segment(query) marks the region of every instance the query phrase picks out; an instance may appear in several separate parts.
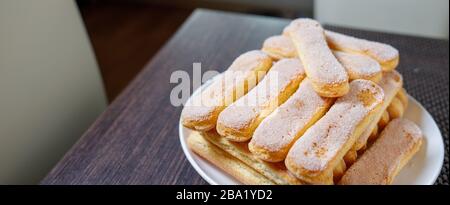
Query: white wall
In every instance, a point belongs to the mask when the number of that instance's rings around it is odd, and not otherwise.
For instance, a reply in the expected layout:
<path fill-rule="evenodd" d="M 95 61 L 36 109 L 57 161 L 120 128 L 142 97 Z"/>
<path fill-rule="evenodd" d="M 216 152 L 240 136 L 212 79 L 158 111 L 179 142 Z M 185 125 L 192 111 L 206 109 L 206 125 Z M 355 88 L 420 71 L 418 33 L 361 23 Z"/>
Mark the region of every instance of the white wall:
<path fill-rule="evenodd" d="M 24 184 L 37 183 L 62 156 L 89 126 L 97 115 L 107 106 L 98 69 L 92 50 L 75 3 L 71 0 L 0 0 L 0 184 Z"/>
<path fill-rule="evenodd" d="M 443 38 L 448 39 L 449 35 L 449 0 L 355 0 L 315 0 L 314 5 L 314 17 L 323 23 L 366 29 L 421 36 L 437 38 Z"/>

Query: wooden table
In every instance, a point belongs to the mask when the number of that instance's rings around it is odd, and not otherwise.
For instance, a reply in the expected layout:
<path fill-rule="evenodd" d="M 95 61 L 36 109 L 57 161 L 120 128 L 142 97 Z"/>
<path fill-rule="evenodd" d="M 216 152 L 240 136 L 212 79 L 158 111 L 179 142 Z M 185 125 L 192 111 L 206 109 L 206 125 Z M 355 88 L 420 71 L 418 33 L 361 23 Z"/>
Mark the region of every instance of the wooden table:
<path fill-rule="evenodd" d="M 192 62 L 202 62 L 202 71 L 213 70 L 222 71 L 240 54 L 246 51 L 260 48 L 265 38 L 282 32 L 282 28 L 290 22 L 284 19 L 228 13 L 205 10 L 196 10 L 173 37 L 145 67 L 135 79 L 95 122 L 52 170 L 41 183 L 46 184 L 207 184 L 194 170 L 184 156 L 179 142 L 178 125 L 181 108 L 172 106 L 170 102 L 170 91 L 176 84 L 169 84 L 171 73 L 179 69 L 187 71 L 192 75 Z M 446 115 L 436 121 L 444 121 L 442 126 L 448 125 L 448 42 L 444 41 L 362 31 L 333 27 L 326 28 L 369 39 L 390 43 L 400 50 L 401 60 L 400 72 L 405 73 L 406 85 L 414 97 L 415 89 L 408 82 L 408 78 L 412 78 L 406 69 L 416 68 L 420 65 L 437 67 L 442 76 L 445 85 L 434 89 L 443 89 L 444 95 L 447 88 Z M 437 56 L 425 53 L 424 48 L 416 47 L 410 43 L 420 46 L 421 43 L 441 53 Z M 448 145 L 448 130 L 444 133 Z M 421 102 L 427 99 L 416 96 Z M 423 70 L 414 70 L 419 74 Z M 448 156 L 446 163 L 448 172 Z"/>

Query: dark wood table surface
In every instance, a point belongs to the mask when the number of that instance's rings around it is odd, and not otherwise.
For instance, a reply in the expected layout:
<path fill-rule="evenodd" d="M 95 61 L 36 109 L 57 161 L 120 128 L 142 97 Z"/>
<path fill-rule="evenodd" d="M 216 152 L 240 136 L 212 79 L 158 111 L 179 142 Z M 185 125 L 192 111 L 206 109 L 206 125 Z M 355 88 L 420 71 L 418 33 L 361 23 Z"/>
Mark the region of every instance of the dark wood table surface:
<path fill-rule="evenodd" d="M 192 62 L 202 62 L 202 71 L 213 70 L 223 71 L 238 55 L 246 51 L 260 48 L 264 39 L 272 35 L 279 34 L 289 21 L 284 19 L 219 12 L 199 9 L 195 11 L 172 38 L 146 66 L 134 80 L 106 110 L 67 153 L 43 180 L 40 184 L 207 184 L 194 170 L 185 157 L 180 145 L 178 131 L 179 118 L 182 107 L 173 107 L 170 102 L 170 92 L 175 85 L 168 82 L 173 71 L 184 70 L 192 74 Z M 446 152 L 448 148 L 448 89 L 449 84 L 448 41 L 363 31 L 326 26 L 330 29 L 364 38 L 390 43 L 400 50 L 401 62 L 398 69 L 404 76 L 406 89 L 429 110 L 438 122 L 446 142 Z M 428 83 L 427 77 L 441 83 L 425 89 L 416 83 Z M 448 184 L 448 179 L 443 172 L 437 184 Z M 446 153 L 446 159 L 443 171 L 448 177 L 448 153 Z M 435 95 L 439 98 L 437 102 L 432 99 Z"/>

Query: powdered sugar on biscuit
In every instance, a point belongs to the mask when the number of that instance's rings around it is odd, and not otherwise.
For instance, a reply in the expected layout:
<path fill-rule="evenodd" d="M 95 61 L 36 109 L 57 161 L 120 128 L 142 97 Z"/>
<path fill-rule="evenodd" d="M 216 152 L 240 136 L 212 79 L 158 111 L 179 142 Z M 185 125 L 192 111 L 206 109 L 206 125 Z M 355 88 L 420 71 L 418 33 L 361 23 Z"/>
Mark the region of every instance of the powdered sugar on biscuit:
<path fill-rule="evenodd" d="M 390 45 L 382 43 L 361 39 L 331 31 L 324 31 L 328 42 L 336 47 L 350 49 L 348 50 L 353 50 L 359 52 L 365 53 L 376 60 L 381 62 L 385 62 L 393 60 L 399 57 L 399 51 Z"/>
<path fill-rule="evenodd" d="M 409 159 L 419 148 L 423 139 L 422 133 L 419 127 L 409 120 L 398 118 L 392 121 L 388 124 L 375 142 L 361 157 L 358 161 L 350 167 L 342 178 L 340 184 L 390 184 L 396 173 L 396 170 L 401 167 L 402 162 Z"/>
<path fill-rule="evenodd" d="M 348 77 L 345 70 L 335 57 L 329 48 L 325 39 L 324 30 L 317 21 L 310 19 L 300 19 L 292 23 L 296 26 L 291 27 L 296 29 L 290 30 L 289 34 L 295 45 L 298 53 L 305 67 L 308 77 L 309 78 L 318 83 L 331 85 L 344 83 L 348 81 Z"/>
<path fill-rule="evenodd" d="M 193 96 L 190 99 L 185 106 L 181 114 L 183 121 L 197 121 L 212 120 L 214 123 L 216 119 L 211 119 L 211 117 L 216 116 L 217 117 L 218 113 L 225 107 L 230 104 L 235 100 L 236 90 L 239 87 L 243 87 L 249 76 L 257 74 L 256 73 L 255 69 L 263 65 L 265 62 L 270 61 L 270 57 L 265 53 L 259 50 L 254 50 L 245 53 L 236 58 L 227 70 L 220 76 L 209 86 L 200 92 Z"/>
<path fill-rule="evenodd" d="M 284 59 L 275 63 L 263 80 L 253 89 L 244 96 L 225 109 L 219 116 L 219 123 L 223 124 L 230 128 L 239 129 L 245 128 L 251 124 L 259 115 L 263 114 L 262 111 L 272 105 L 268 104 L 277 100 L 280 93 L 283 92 L 292 81 L 296 79 L 302 79 L 306 76 L 301 63 L 299 59 Z"/>
<path fill-rule="evenodd" d="M 357 54 L 348 53 L 337 51 L 333 51 L 333 53 L 338 60 L 345 68 L 351 80 L 358 79 L 369 79 L 381 73 L 381 67 L 379 63 L 371 58 L 363 55 Z"/>
<path fill-rule="evenodd" d="M 369 81 L 365 80 L 356 80 L 350 83 L 350 92 L 346 95 L 338 99 L 326 114 L 310 128 L 305 133 L 294 145 L 289 152 L 287 157 L 291 162 L 295 166 L 305 170 L 314 171 L 320 171 L 326 169 L 330 162 L 349 140 L 357 127 L 361 122 L 375 107 L 381 103 L 384 97 L 383 93 L 380 87 Z M 360 95 L 366 95 L 363 97 Z"/>
<path fill-rule="evenodd" d="M 267 150 L 273 152 L 281 151 L 289 146 L 300 131 L 304 129 L 318 113 L 317 112 L 321 109 L 328 107 L 332 100 L 333 99 L 319 96 L 313 89 L 308 79 L 305 79 L 300 85 L 299 89 L 283 104 L 264 120 L 255 131 L 251 143 L 256 146 Z"/>

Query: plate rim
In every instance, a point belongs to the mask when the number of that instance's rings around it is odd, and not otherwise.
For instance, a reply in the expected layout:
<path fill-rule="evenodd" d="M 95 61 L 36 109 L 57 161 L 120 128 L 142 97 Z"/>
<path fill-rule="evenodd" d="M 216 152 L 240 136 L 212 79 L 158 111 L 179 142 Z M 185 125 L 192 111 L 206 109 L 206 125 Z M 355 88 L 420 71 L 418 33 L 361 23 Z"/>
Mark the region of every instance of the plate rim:
<path fill-rule="evenodd" d="M 429 182 L 427 185 L 434 185 L 437 180 L 439 176 L 442 171 L 443 165 L 445 158 L 445 147 L 443 138 L 442 133 L 438 125 L 433 117 L 423 105 L 417 100 L 413 97 L 411 95 L 407 94 L 409 100 L 414 102 L 415 104 L 419 106 L 422 111 L 425 111 L 426 114 L 429 115 L 432 121 L 434 126 L 436 126 L 439 136 L 436 137 L 439 137 L 440 145 L 440 150 L 442 150 L 441 154 L 439 157 L 443 160 L 439 160 L 440 162 L 439 167 L 440 167 L 439 171 L 435 172 L 433 177 L 431 178 L 433 179 L 430 184 Z"/>
<path fill-rule="evenodd" d="M 202 169 L 193 158 L 192 155 L 194 153 L 190 153 L 193 152 L 187 147 L 187 143 L 184 143 L 185 138 L 183 133 L 183 129 L 184 129 L 181 122 L 181 116 L 180 119 L 178 126 L 179 128 L 179 137 L 180 141 L 183 151 L 184 154 L 187 159 L 192 167 L 193 167 L 200 176 L 211 185 L 219 185 L 219 183 L 214 180 L 207 174 Z"/>

